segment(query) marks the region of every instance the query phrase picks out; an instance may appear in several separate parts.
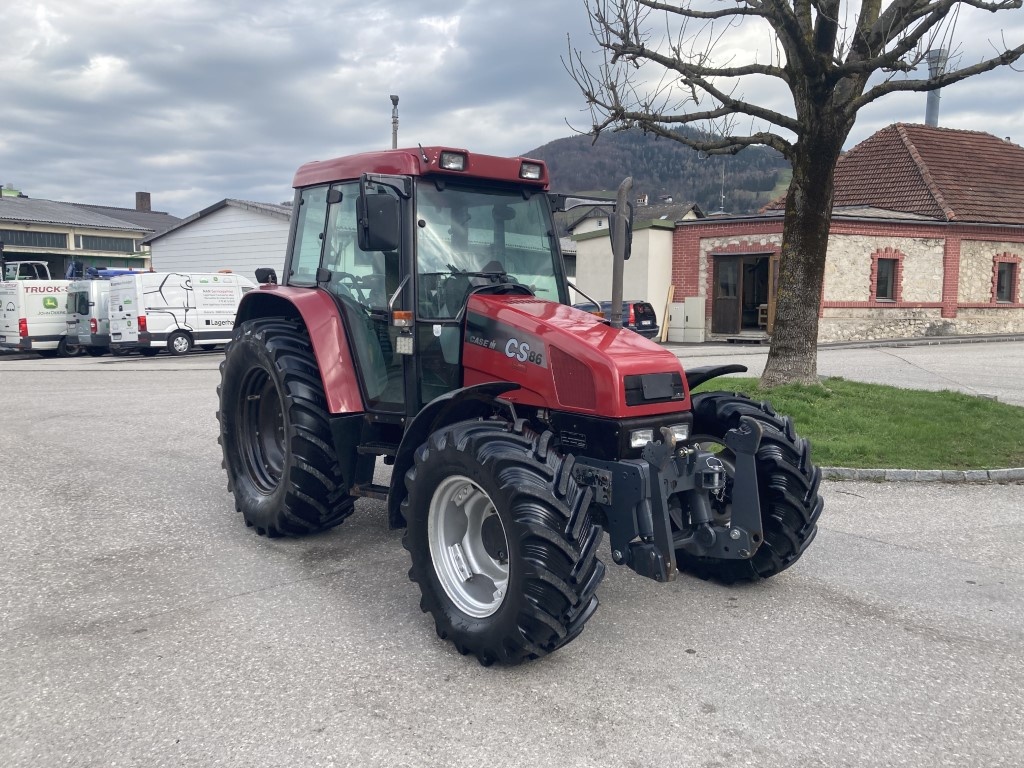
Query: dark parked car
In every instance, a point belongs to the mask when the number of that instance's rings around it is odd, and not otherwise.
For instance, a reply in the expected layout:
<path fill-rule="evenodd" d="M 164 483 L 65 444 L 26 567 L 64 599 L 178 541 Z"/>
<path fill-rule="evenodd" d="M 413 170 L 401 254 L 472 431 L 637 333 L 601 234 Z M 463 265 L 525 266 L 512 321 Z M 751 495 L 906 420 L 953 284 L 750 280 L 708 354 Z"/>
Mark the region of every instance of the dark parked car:
<path fill-rule="evenodd" d="M 628 300 L 623 302 L 622 318 L 623 326 L 647 338 L 656 338 L 660 333 L 655 311 L 652 305 L 646 301 Z M 574 304 L 575 308 L 594 313 L 599 311 L 604 313 L 605 319 L 610 319 L 611 301 L 602 301 L 599 309 L 591 302 L 583 302 Z"/>

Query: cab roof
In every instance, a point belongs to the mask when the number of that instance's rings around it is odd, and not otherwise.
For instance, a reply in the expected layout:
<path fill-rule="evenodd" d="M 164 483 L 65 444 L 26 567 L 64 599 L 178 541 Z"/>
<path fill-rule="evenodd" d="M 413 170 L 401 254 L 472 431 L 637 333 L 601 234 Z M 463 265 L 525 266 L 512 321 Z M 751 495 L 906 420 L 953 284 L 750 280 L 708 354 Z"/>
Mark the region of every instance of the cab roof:
<path fill-rule="evenodd" d="M 464 177 L 516 183 L 545 190 L 549 187 L 548 171 L 545 162 L 521 157 L 510 158 L 473 153 L 460 148 L 433 146 L 369 152 L 322 161 L 315 161 L 302 165 L 295 174 L 293 185 L 296 189 L 326 183 L 358 179 L 363 173 L 420 176 L 439 175 L 449 177 Z M 461 154 L 466 158 L 464 170 L 449 170 L 440 167 L 441 152 Z M 519 175 L 523 163 L 531 163 L 540 166 L 540 179 L 524 179 Z"/>

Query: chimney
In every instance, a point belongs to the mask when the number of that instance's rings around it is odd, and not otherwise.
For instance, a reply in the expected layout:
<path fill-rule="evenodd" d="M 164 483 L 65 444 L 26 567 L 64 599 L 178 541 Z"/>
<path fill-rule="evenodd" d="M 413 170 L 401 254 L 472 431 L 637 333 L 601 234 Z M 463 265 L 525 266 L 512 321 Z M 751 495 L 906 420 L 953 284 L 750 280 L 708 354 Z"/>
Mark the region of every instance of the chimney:
<path fill-rule="evenodd" d="M 929 79 L 933 79 L 945 73 L 948 55 L 948 51 L 944 49 L 932 49 L 925 54 L 929 69 Z M 940 94 L 940 88 L 928 92 L 927 99 L 925 124 L 934 127 L 938 126 Z"/>
<path fill-rule="evenodd" d="M 136 197 L 135 210 L 142 212 L 151 212 L 151 196 L 149 192 L 136 192 Z"/>

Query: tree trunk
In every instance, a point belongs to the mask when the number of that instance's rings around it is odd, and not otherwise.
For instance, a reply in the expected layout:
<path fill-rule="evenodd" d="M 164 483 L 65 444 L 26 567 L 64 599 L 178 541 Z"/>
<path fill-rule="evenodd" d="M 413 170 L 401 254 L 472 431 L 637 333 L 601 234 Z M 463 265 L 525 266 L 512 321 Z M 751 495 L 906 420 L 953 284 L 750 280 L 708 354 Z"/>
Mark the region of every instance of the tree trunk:
<path fill-rule="evenodd" d="M 775 319 L 767 364 L 761 378 L 761 385 L 767 388 L 787 383 L 817 383 L 817 346 L 818 324 L 834 188 L 834 168 L 840 154 L 843 138 L 832 134 L 810 138 L 807 147 L 794 152 L 793 176 L 786 197 L 786 212 L 783 232 Z"/>

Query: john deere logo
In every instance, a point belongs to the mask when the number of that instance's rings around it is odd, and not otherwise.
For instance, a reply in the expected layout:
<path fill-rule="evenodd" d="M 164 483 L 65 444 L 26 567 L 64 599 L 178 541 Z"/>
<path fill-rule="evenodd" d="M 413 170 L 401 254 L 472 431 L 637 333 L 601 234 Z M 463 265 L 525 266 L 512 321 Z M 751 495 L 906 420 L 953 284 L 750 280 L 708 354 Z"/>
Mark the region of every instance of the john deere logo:
<path fill-rule="evenodd" d="M 43 297 L 43 307 L 50 310 L 58 308 L 58 301 L 55 297 L 49 296 Z"/>

